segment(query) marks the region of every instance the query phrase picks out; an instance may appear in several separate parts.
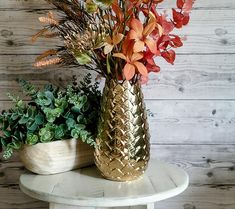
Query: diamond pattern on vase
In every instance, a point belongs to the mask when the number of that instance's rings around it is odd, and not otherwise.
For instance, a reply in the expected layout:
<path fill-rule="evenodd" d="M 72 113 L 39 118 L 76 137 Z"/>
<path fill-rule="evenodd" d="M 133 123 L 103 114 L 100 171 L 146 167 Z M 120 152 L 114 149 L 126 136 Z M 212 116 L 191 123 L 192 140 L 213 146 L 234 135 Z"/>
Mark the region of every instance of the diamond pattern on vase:
<path fill-rule="evenodd" d="M 113 80 L 107 80 L 103 93 L 101 113 L 100 120 L 98 128 L 97 147 L 95 151 L 95 162 L 98 168 L 104 177 L 111 180 L 122 181 L 130 181 L 139 178 L 144 172 L 146 170 L 149 159 L 150 146 L 149 141 L 150 137 L 149 132 L 149 127 L 147 121 L 147 116 L 140 84 L 136 84 L 132 85 L 127 81 L 120 83 Z"/>

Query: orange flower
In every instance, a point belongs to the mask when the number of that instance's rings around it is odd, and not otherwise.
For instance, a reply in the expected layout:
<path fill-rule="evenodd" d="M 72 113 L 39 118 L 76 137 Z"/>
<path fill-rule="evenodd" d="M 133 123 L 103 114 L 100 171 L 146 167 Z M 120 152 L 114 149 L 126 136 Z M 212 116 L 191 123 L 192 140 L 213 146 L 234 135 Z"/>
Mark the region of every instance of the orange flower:
<path fill-rule="evenodd" d="M 149 37 L 150 34 L 152 33 L 156 26 L 156 23 L 155 19 L 151 18 L 150 19 L 150 20 L 146 26 L 144 28 L 143 25 L 138 19 L 132 19 L 130 26 L 131 26 L 131 29 L 129 33 L 129 38 L 135 40 L 135 43 L 133 49 L 134 52 L 140 52 L 144 50 L 146 44 L 152 53 L 156 53 L 157 51 L 156 41 Z"/>
<path fill-rule="evenodd" d="M 142 62 L 138 62 L 143 58 L 143 54 L 141 53 L 134 53 L 130 56 L 127 56 L 122 53 L 116 53 L 112 55 L 115 57 L 117 57 L 123 59 L 127 62 L 126 63 L 123 69 L 123 73 L 126 79 L 127 80 L 131 80 L 134 76 L 136 72 L 136 70 L 143 76 L 147 76 L 148 74 L 147 68 L 144 66 Z"/>
<path fill-rule="evenodd" d="M 157 4 L 163 2 L 163 0 L 153 0 L 152 2 L 153 4 Z M 146 4 L 150 3 L 151 0 L 143 0 L 143 3 L 147 3 Z"/>
<path fill-rule="evenodd" d="M 112 38 L 110 36 L 106 38 L 106 41 L 104 45 L 105 45 L 104 50 L 104 54 L 106 54 L 110 53 L 113 49 L 115 45 L 119 44 L 122 40 L 124 36 L 123 34 L 119 33 L 115 34 Z"/>

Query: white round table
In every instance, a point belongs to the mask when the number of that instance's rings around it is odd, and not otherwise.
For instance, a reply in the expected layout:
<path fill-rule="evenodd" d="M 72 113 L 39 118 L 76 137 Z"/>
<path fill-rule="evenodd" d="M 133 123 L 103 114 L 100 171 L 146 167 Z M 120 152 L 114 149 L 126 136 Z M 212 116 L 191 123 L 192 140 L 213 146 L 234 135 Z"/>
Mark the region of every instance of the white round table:
<path fill-rule="evenodd" d="M 20 178 L 20 189 L 26 194 L 34 198 L 51 203 L 50 204 L 50 209 L 76 209 L 85 208 L 89 209 L 100 208 L 121 207 L 128 206 L 136 206 L 134 208 L 139 205 L 146 209 L 154 209 L 154 203 L 158 201 L 173 197 L 183 192 L 188 187 L 188 177 L 187 173 L 177 166 L 167 164 L 156 160 L 151 160 L 145 174 L 140 179 L 130 182 L 117 182 L 103 179 L 96 167 L 90 167 L 64 173 L 53 175 L 37 175 L 30 173 L 23 174 Z"/>

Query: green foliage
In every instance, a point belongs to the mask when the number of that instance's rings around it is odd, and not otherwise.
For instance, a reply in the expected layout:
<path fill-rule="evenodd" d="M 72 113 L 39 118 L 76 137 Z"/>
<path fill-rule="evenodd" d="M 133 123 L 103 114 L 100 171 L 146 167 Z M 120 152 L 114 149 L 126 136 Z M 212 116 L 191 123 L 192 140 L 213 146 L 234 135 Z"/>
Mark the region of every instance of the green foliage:
<path fill-rule="evenodd" d="M 27 136 L 26 140 L 26 144 L 30 145 L 34 145 L 34 144 L 38 143 L 39 139 L 38 135 L 32 134 L 33 133 L 28 133 Z"/>
<path fill-rule="evenodd" d="M 113 0 L 94 0 L 94 3 L 100 7 L 102 9 L 106 9 L 112 4 Z"/>
<path fill-rule="evenodd" d="M 61 89 L 54 87 L 51 85 L 46 85 L 42 91 L 35 88 L 31 83 L 20 80 L 19 82 L 26 95 L 27 95 L 31 98 L 31 102 L 25 103 L 17 97 L 10 95 L 8 95 L 14 104 L 13 108 L 0 114 L 0 152 L 3 147 L 4 152 L 3 154 L 5 158 L 9 158 L 15 150 L 20 149 L 23 144 L 33 145 L 39 143 L 44 143 L 56 140 L 62 140 L 72 138 L 79 139 L 91 145 L 95 145 L 95 139 L 97 130 L 98 116 L 100 108 L 100 102 L 101 94 L 98 88 L 98 83 L 92 84 L 91 77 L 89 73 L 79 85 L 68 85 L 65 89 Z"/>

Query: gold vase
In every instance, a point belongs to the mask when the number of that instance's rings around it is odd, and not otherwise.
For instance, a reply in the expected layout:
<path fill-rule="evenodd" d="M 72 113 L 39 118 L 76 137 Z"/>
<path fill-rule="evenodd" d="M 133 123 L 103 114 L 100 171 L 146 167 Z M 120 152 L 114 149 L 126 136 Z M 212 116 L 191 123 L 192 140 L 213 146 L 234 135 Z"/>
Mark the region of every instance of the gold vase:
<path fill-rule="evenodd" d="M 98 127 L 97 146 L 95 152 L 95 161 L 96 165 L 104 177 L 111 180 L 120 181 L 130 181 L 139 178 L 146 170 L 150 156 L 149 129 L 147 121 L 147 116 L 140 84 L 131 85 L 130 82 L 126 81 L 122 83 L 112 80 L 107 80 L 103 91 L 103 95 L 101 105 L 101 113 Z"/>

